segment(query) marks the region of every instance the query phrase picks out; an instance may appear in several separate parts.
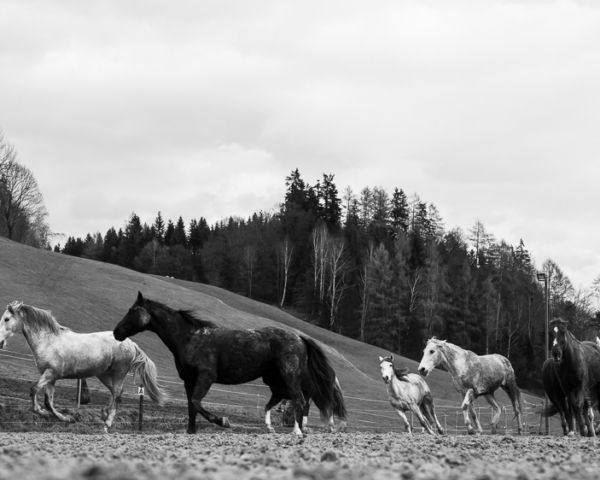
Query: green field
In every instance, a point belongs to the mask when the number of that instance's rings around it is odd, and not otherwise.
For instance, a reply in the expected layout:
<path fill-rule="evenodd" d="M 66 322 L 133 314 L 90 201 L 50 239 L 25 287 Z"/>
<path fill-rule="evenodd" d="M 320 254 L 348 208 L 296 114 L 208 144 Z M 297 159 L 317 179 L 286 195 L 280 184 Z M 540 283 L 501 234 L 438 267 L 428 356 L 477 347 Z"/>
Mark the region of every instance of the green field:
<path fill-rule="evenodd" d="M 349 430 L 380 431 L 403 431 L 399 418 L 388 403 L 385 386 L 380 377 L 378 357 L 390 352 L 350 339 L 305 322 L 276 307 L 260 303 L 213 286 L 147 275 L 112 265 L 35 249 L 0 238 L 0 301 L 5 305 L 15 300 L 37 307 L 51 310 L 59 323 L 79 332 L 112 330 L 135 300 L 138 290 L 148 298 L 157 300 L 177 309 L 194 309 L 200 317 L 229 328 L 253 328 L 267 326 L 278 326 L 311 336 L 324 345 L 344 391 L 350 414 L 348 424 Z M 28 386 L 38 375 L 31 358 L 29 347 L 20 334 L 14 337 L 0 356 L 0 400 L 5 405 L 27 404 Z M 269 397 L 269 390 L 258 380 L 251 385 L 231 386 L 214 385 L 205 400 L 216 411 L 222 410 L 235 415 L 241 424 L 258 427 L 263 408 Z M 145 332 L 133 338 L 156 364 L 163 383 L 170 391 L 170 403 L 182 420 L 182 430 L 187 412 L 180 406 L 184 401 L 182 382 L 178 378 L 171 354 L 154 333 Z M 449 433 L 454 433 L 461 401 L 447 373 L 436 369 L 427 379 L 433 394 L 439 419 L 448 426 Z M 66 408 L 74 408 L 74 381 L 58 381 L 57 386 L 58 403 Z M 525 394 L 524 398 L 529 403 L 539 405 L 534 409 L 529 406 L 527 423 L 538 429 L 540 398 Z M 481 409 L 484 428 L 489 424 L 489 409 L 484 399 L 475 402 Z M 132 379 L 127 385 L 128 401 L 135 403 L 137 393 Z M 417 362 L 397 356 L 397 363 L 416 371 Z M 509 431 L 514 430 L 512 409 L 508 408 L 505 416 Z M 104 393 L 92 390 L 93 404 L 104 401 Z M 497 395 L 500 404 L 509 407 L 511 402 L 500 390 Z M 311 424 L 318 424 L 318 413 L 311 411 Z M 148 405 L 147 415 L 162 415 L 155 410 Z M 91 382 L 93 388 L 104 388 L 97 383 Z M 463 425 L 458 416 L 458 428 Z M 199 417 L 199 424 L 207 423 Z"/>

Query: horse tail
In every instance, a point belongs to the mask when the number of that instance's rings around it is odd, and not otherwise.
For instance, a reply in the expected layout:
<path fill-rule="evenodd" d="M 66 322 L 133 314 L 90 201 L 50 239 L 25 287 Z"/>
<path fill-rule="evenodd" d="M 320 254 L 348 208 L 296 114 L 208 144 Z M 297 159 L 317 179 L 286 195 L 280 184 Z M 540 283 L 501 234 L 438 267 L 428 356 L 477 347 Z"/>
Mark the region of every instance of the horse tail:
<path fill-rule="evenodd" d="M 336 375 L 335 380 L 333 395 L 334 393 L 334 408 L 333 412 L 340 420 L 345 420 L 347 416 L 347 410 L 345 404 L 341 387 Z"/>
<path fill-rule="evenodd" d="M 147 356 L 135 342 L 132 342 L 135 349 L 135 356 L 131 363 L 130 370 L 139 375 L 143 385 L 149 396 L 152 401 L 160 405 L 164 404 L 167 395 L 165 391 L 159 386 L 157 376 L 157 370 L 153 361 Z"/>
<path fill-rule="evenodd" d="M 335 380 L 335 373 L 322 349 L 313 339 L 306 337 L 301 337 L 307 349 L 307 368 L 311 386 L 311 397 L 317 407 L 320 411 L 320 416 L 323 421 L 328 421 L 333 414 L 335 406 L 334 388 Z"/>
<path fill-rule="evenodd" d="M 544 417 L 551 417 L 559 413 L 559 409 L 552 403 L 549 403 L 549 404 L 546 408 L 541 411 L 541 415 Z"/>

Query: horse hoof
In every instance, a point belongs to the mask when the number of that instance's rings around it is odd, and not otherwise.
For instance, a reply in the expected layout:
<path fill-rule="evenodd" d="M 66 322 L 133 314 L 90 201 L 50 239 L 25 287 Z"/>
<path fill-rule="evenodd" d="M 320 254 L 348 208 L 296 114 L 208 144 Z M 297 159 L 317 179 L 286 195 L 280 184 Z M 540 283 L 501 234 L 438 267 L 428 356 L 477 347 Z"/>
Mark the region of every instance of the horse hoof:
<path fill-rule="evenodd" d="M 575 435 L 573 431 L 572 431 L 571 431 L 566 435 L 570 437 L 576 436 Z"/>
<path fill-rule="evenodd" d="M 221 426 L 224 428 L 230 428 L 230 423 L 227 417 L 222 417 L 221 422 Z"/>
<path fill-rule="evenodd" d="M 75 417 L 68 415 L 65 417 L 65 421 L 68 423 L 76 423 Z"/>
<path fill-rule="evenodd" d="M 275 429 L 273 427 L 269 426 L 267 426 L 267 429 L 269 433 L 275 433 Z"/>
<path fill-rule="evenodd" d="M 497 430 L 496 426 L 492 426 L 491 429 L 491 434 L 493 435 L 497 434 Z"/>
<path fill-rule="evenodd" d="M 468 435 L 476 435 L 478 432 L 474 429 L 470 428 L 472 429 L 467 429 Z"/>

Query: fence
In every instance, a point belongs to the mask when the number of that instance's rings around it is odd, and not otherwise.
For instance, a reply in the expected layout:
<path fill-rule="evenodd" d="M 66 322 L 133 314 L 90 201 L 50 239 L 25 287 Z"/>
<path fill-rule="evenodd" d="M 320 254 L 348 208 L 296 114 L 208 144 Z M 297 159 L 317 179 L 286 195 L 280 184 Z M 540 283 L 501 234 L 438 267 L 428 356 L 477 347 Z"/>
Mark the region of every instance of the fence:
<path fill-rule="evenodd" d="M 267 386 L 261 383 L 252 383 L 223 387 L 214 384 L 203 402 L 208 409 L 214 409 L 236 414 L 243 420 L 235 425 L 250 427 L 257 425 L 259 419 L 264 417 L 264 406 L 270 398 L 270 391 Z M 183 382 L 178 378 L 159 375 L 159 383 L 168 391 L 169 399 L 165 407 L 158 407 L 145 401 L 145 394 L 131 374 L 131 382 L 127 381 L 123 392 L 124 404 L 138 409 L 137 428 L 141 431 L 146 423 L 150 423 L 156 427 L 166 423 L 173 424 L 173 419 L 156 420 L 167 412 L 177 413 L 181 410 L 182 426 L 187 420 L 187 398 L 183 390 Z M 345 427 L 350 431 L 391 431 L 402 432 L 406 430 L 387 400 L 376 400 L 344 395 L 349 417 Z M 12 370 L 14 374 L 1 377 L 6 380 L 35 381 L 39 378 L 32 355 L 12 351 L 0 350 L 0 362 L 8 371 Z M 436 399 L 435 403 L 437 416 L 447 434 L 462 435 L 467 433 L 463 420 L 463 412 L 459 405 L 453 404 Z M 543 403 L 534 404 L 524 400 L 523 420 L 525 433 L 538 434 L 542 432 L 541 411 Z M 78 405 L 79 392 L 78 386 L 74 381 L 59 380 L 56 388 L 73 390 L 72 399 L 78 411 L 98 410 L 104 405 L 98 404 Z M 506 434 L 516 434 L 517 424 L 512 409 L 504 406 L 498 428 Z M 492 415 L 492 409 L 488 406 L 477 406 L 476 408 L 482 427 L 489 425 Z M 87 379 L 91 396 L 108 395 L 108 390 L 95 379 Z M 30 399 L 11 398 L 13 403 L 5 403 L 3 407 L 13 407 L 24 408 L 30 404 Z M 313 407 L 309 415 L 309 425 L 321 424 L 318 412 Z M 562 435 L 562 430 L 556 422 L 552 422 L 551 435 Z M 420 430 L 420 424 L 410 413 L 410 424 Z M 254 417 L 253 423 L 244 423 L 243 417 L 249 421 Z M 8 423 L 0 421 L 0 425 Z M 149 417 L 153 420 L 144 420 Z"/>

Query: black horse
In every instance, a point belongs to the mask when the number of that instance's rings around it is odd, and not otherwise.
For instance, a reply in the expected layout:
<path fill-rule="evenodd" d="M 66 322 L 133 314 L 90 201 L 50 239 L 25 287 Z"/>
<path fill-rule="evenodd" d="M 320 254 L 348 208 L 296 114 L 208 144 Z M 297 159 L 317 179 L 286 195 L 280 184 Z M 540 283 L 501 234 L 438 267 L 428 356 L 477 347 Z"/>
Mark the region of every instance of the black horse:
<path fill-rule="evenodd" d="M 588 435 L 592 437 L 596 436 L 593 423 L 593 407 L 599 397 L 600 391 L 600 349 L 595 343 L 586 341 L 582 342 L 578 341 L 567 328 L 567 322 L 562 319 L 554 319 L 551 323 L 554 327 L 556 337 L 552 351 L 552 357 L 555 363 L 555 372 L 562 391 L 565 393 L 582 436 Z"/>
<path fill-rule="evenodd" d="M 552 359 L 547 359 L 544 363 L 542 369 L 542 383 L 547 396 L 551 403 L 543 410 L 542 415 L 545 417 L 550 417 L 559 414 L 561 419 L 561 424 L 564 435 L 573 435 L 574 427 L 573 414 L 572 409 L 561 386 L 555 370 L 555 361 Z"/>
<path fill-rule="evenodd" d="M 333 413 L 335 375 L 322 349 L 313 341 L 286 330 L 272 327 L 249 330 L 228 329 L 219 327 L 211 322 L 196 318 L 189 310 L 176 311 L 159 302 L 146 299 L 139 292 L 137 300 L 114 329 L 114 337 L 121 341 L 142 331 L 149 330 L 157 334 L 173 354 L 178 374 L 183 381 L 188 399 L 188 433 L 196 433 L 196 414 L 200 413 L 206 420 L 223 427 L 230 427 L 227 417 L 218 417 L 205 409 L 201 403 L 213 383 L 226 384 L 237 384 L 246 383 L 262 377 L 264 383 L 270 386 L 274 395 L 288 394 L 291 399 L 296 422 L 293 432 L 301 437 L 302 417 L 306 401 L 303 393 L 302 380 L 304 371 L 310 378 L 310 384 L 314 386 L 313 399 L 325 417 L 329 418 Z"/>
<path fill-rule="evenodd" d="M 335 432 L 334 415 L 338 417 L 340 421 L 344 422 L 346 420 L 347 412 L 340 384 L 332 369 L 334 377 L 334 384 L 333 395 L 334 403 L 331 416 L 327 417 L 326 413 L 327 405 L 323 405 L 317 389 L 317 385 L 312 384 L 308 369 L 303 372 L 302 379 L 302 389 L 306 402 L 303 414 L 303 431 L 307 430 L 307 422 L 312 399 L 320 410 L 320 416 L 322 421 L 328 422 L 330 433 Z M 270 412 L 276 405 L 280 404 L 280 411 L 285 414 L 287 406 L 287 401 L 291 399 L 289 393 L 286 389 L 284 383 L 277 386 L 271 386 L 272 395 L 265 407 L 265 423 L 269 432 L 275 432 L 271 425 Z M 314 343 L 314 340 L 306 338 L 304 339 Z M 341 428 L 345 428 L 344 423 Z"/>

